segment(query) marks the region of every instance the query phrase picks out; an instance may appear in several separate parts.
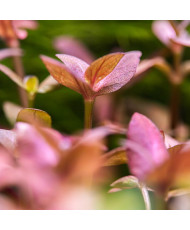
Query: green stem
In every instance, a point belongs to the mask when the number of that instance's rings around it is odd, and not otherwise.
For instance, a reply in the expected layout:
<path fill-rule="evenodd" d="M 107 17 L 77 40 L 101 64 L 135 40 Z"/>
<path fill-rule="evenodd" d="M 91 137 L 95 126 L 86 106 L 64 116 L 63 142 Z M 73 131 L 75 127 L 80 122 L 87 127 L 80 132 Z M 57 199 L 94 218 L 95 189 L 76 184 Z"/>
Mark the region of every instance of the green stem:
<path fill-rule="evenodd" d="M 140 188 L 144 201 L 146 210 L 151 210 L 151 204 L 148 191 L 146 185 L 145 187 L 144 183 L 140 183 Z"/>
<path fill-rule="evenodd" d="M 93 110 L 94 100 L 84 100 L 85 108 L 85 116 L 84 121 L 85 125 L 85 129 L 91 129 L 92 127 L 92 114 Z"/>
<path fill-rule="evenodd" d="M 32 94 L 28 93 L 28 106 L 29 108 L 33 108 L 34 104 L 35 94 Z"/>

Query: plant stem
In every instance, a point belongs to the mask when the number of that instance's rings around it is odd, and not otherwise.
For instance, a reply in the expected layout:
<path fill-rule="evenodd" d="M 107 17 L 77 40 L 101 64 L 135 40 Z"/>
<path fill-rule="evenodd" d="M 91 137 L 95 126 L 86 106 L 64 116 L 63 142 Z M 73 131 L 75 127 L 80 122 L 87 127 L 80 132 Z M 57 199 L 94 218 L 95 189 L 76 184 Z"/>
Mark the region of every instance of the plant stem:
<path fill-rule="evenodd" d="M 91 129 L 92 127 L 92 114 L 93 110 L 94 100 L 84 100 L 85 108 L 85 118 L 84 116 L 85 129 Z"/>
<path fill-rule="evenodd" d="M 18 76 L 20 76 L 21 79 L 24 79 L 24 70 L 21 57 L 19 56 L 13 56 L 12 58 L 15 71 L 16 72 Z M 19 95 L 21 104 L 23 107 L 27 107 L 28 105 L 27 94 L 25 90 L 20 87 L 18 87 Z M 9 42 L 7 43 L 10 48 L 20 48 L 20 44 L 18 39 L 15 39 L 11 42 Z"/>
<path fill-rule="evenodd" d="M 35 105 L 34 104 L 35 94 L 31 95 L 32 94 L 28 93 L 28 107 L 31 108 Z"/>
<path fill-rule="evenodd" d="M 180 98 L 180 83 L 182 78 L 181 75 L 180 65 L 181 61 L 181 54 L 179 53 L 175 53 L 174 56 L 174 63 L 175 77 L 174 81 L 172 84 L 170 104 L 170 112 L 171 122 L 170 126 L 173 132 L 173 137 L 175 137 L 175 130 L 179 122 L 179 116 Z"/>
<path fill-rule="evenodd" d="M 170 106 L 171 122 L 170 126 L 173 131 L 173 137 L 177 136 L 175 134 L 175 130 L 178 124 L 179 120 L 179 115 L 180 99 L 180 85 L 176 84 L 172 84 L 171 87 L 171 97 L 170 101 L 171 99 Z"/>
<path fill-rule="evenodd" d="M 147 188 L 144 184 L 145 183 L 140 183 L 140 188 L 144 201 L 146 210 L 151 210 L 151 205 L 149 195 Z"/>
<path fill-rule="evenodd" d="M 21 78 L 22 80 L 24 77 L 24 71 L 21 58 L 20 56 L 13 56 L 13 62 L 15 71 Z M 28 105 L 27 98 L 27 94 L 24 89 L 23 89 L 20 87 L 18 87 L 19 94 L 20 98 L 21 104 L 23 107 L 27 107 Z"/>
<path fill-rule="evenodd" d="M 179 35 L 179 29 L 178 29 L 176 24 L 173 20 L 169 20 L 169 21 L 175 32 L 178 37 Z"/>

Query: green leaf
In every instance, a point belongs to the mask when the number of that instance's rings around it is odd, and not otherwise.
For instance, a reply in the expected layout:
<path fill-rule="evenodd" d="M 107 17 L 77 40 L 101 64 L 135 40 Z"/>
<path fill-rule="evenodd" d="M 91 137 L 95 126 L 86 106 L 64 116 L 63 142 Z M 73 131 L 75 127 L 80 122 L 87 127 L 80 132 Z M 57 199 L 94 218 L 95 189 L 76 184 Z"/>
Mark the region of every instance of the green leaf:
<path fill-rule="evenodd" d="M 26 76 L 24 79 L 24 85 L 26 90 L 31 94 L 35 94 L 38 90 L 39 85 L 39 81 L 37 77 L 35 76 Z"/>
<path fill-rule="evenodd" d="M 52 120 L 51 119 L 50 115 L 44 111 L 37 109 L 29 108 L 25 108 L 27 109 L 22 109 L 19 113 L 17 117 L 17 122 L 24 122 L 38 124 L 44 126 L 51 127 Z"/>
<path fill-rule="evenodd" d="M 131 176 L 126 176 L 119 179 L 112 183 L 110 186 L 113 187 L 109 192 L 113 192 L 120 191 L 124 189 L 140 188 L 138 187 L 140 187 L 139 183 L 138 178 L 135 177 L 130 175 Z"/>

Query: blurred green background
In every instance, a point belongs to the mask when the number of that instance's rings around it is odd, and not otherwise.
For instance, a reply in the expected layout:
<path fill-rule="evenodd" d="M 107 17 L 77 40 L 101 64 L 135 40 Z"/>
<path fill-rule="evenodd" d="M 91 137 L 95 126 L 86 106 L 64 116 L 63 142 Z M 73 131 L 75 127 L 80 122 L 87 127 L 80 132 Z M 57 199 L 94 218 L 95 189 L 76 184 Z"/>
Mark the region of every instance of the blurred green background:
<path fill-rule="evenodd" d="M 41 81 L 49 74 L 39 57 L 41 53 L 49 56 L 54 57 L 57 52 L 53 46 L 53 39 L 60 35 L 71 35 L 82 41 L 97 58 L 101 56 L 109 53 L 114 49 L 118 47 L 124 51 L 136 50 L 140 50 L 143 54 L 141 59 L 147 58 L 153 53 L 163 48 L 163 44 L 153 35 L 151 28 L 152 21 L 38 21 L 39 25 L 38 30 L 28 30 L 29 35 L 26 39 L 21 41 L 21 46 L 24 51 L 24 55 L 23 59 L 26 75 L 37 75 Z M 83 125 L 83 104 L 82 97 L 78 94 L 62 86 L 60 89 L 43 95 L 37 95 L 35 107 L 47 111 L 52 117 L 54 127 L 64 132 L 69 133 L 82 129 Z M 166 78 L 159 70 L 151 69 L 142 80 L 133 85 L 129 88 L 121 92 L 121 96 L 127 98 L 130 94 L 140 98 L 146 98 L 152 101 L 156 101 L 162 104 L 168 105 L 170 88 Z M 0 124 L 10 127 L 2 111 L 2 103 L 5 101 L 19 102 L 16 87 L 14 83 L 1 73 L 0 76 Z M 181 116 L 186 123 L 190 124 L 190 111 L 188 102 L 190 97 L 190 83 L 188 77 L 182 85 Z M 185 48 L 184 59 L 190 59 L 190 48 Z M 6 59 L 2 63 L 12 67 L 12 63 L 10 59 Z M 0 48 L 5 48 L 4 43 L 0 40 Z"/>

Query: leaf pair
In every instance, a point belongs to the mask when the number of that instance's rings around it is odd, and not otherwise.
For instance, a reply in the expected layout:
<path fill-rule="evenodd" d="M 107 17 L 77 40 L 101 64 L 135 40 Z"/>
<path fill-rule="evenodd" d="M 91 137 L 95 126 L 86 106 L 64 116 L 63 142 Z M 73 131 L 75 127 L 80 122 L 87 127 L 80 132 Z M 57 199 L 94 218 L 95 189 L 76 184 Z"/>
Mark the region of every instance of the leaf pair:
<path fill-rule="evenodd" d="M 58 83 L 50 76 L 49 76 L 43 81 L 39 84 L 39 81 L 37 77 L 35 76 L 26 76 L 23 80 L 14 72 L 10 69 L 4 65 L 0 64 L 0 71 L 4 73 L 6 75 L 14 82 L 19 86 L 24 89 L 30 94 L 33 95 L 37 93 L 45 93 L 50 91 L 57 87 L 58 87 Z"/>
<path fill-rule="evenodd" d="M 167 46 L 173 51 L 175 52 L 179 52 L 183 46 L 190 46 L 190 35 L 187 33 L 186 28 L 189 24 L 189 21 L 184 21 L 180 23 L 178 23 L 171 21 L 155 21 L 152 26 L 153 31 L 155 34 L 160 40 L 162 42 Z"/>
<path fill-rule="evenodd" d="M 75 57 L 68 55 L 56 55 L 63 63 L 58 62 L 58 61 L 51 58 L 45 56 L 41 56 L 42 61 L 43 61 L 51 75 L 61 84 L 83 95 L 86 100 L 93 100 L 97 96 L 108 93 L 113 92 L 119 89 L 124 85 L 134 76 L 141 54 L 141 52 L 137 51 L 131 51 L 133 52 L 121 53 L 115 53 L 104 56 L 98 59 L 89 65 L 85 62 Z"/>

